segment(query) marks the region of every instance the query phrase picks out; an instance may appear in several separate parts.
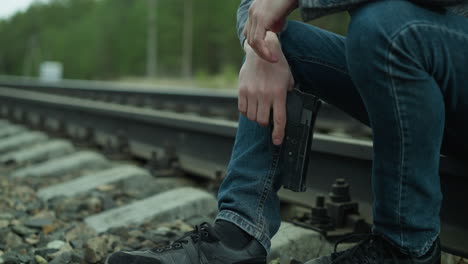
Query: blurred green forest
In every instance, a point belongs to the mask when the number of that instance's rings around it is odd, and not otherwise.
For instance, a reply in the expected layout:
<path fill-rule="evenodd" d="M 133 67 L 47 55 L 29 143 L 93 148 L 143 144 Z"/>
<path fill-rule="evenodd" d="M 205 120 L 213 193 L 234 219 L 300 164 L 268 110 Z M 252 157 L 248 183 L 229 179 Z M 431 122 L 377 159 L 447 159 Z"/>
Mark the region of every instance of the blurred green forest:
<path fill-rule="evenodd" d="M 147 73 L 147 51 L 149 0 L 52 0 L 47 3 L 36 3 L 24 12 L 19 13 L 6 20 L 0 20 L 0 75 L 16 75 L 37 76 L 39 65 L 42 61 L 58 61 L 64 64 L 64 78 L 73 79 L 89 79 L 112 80 L 129 77 L 145 77 Z M 193 31 L 190 71 L 194 76 L 208 76 L 220 74 L 224 72 L 236 73 L 242 59 L 242 52 L 236 34 L 236 11 L 240 1 L 234 0 L 193 0 L 193 18 L 187 23 L 183 21 L 187 18 L 184 7 L 188 0 L 156 0 L 157 4 L 155 25 L 157 34 L 157 77 L 177 78 L 182 76 L 184 29 L 184 25 L 190 25 Z M 338 14 L 312 22 L 321 27 L 342 34 L 346 31 L 348 20 L 347 14 Z M 291 16 L 299 20 L 297 12 Z"/>

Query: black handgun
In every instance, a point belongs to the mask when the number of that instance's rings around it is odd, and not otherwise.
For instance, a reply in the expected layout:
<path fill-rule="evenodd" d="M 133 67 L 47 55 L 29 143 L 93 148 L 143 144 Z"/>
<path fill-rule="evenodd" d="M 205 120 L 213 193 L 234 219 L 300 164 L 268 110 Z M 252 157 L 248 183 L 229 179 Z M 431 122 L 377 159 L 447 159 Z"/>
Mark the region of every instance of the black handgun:
<path fill-rule="evenodd" d="M 311 149 L 313 130 L 318 111 L 321 105 L 321 101 L 315 96 L 303 92 L 296 86 L 292 91 L 288 92 L 287 96 L 286 113 L 287 117 L 285 131 L 285 136 L 282 144 L 280 148 L 281 172 L 282 185 L 286 188 L 296 192 L 304 192 L 306 189 L 307 170 L 309 161 L 309 156 Z"/>

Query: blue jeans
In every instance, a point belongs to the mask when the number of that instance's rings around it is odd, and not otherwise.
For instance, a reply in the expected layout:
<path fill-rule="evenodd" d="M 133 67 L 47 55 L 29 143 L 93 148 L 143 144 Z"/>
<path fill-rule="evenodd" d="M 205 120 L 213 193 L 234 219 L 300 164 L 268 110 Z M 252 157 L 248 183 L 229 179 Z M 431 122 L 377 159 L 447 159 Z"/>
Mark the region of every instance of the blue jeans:
<path fill-rule="evenodd" d="M 456 144 L 457 149 L 468 150 L 468 140 L 462 137 L 468 134 L 468 31 L 468 19 L 451 13 L 426 9 L 403 0 L 386 0 L 368 4 L 351 12 L 351 23 L 346 38 L 303 23 L 290 21 L 285 31 L 280 36 L 282 47 L 296 81 L 308 92 L 341 109 L 373 129 L 374 152 L 372 181 L 374 200 L 373 208 L 374 232 L 382 234 L 396 244 L 405 253 L 418 256 L 425 253 L 439 234 L 440 228 L 439 214 L 442 197 L 438 172 L 442 142 L 445 150 Z M 256 238 L 269 251 L 270 241 L 280 226 L 280 205 L 278 196 L 281 161 L 278 157 L 278 149 L 271 144 L 270 128 L 264 128 L 241 115 L 234 147 L 226 178 L 219 189 L 219 219 L 231 221 Z"/>

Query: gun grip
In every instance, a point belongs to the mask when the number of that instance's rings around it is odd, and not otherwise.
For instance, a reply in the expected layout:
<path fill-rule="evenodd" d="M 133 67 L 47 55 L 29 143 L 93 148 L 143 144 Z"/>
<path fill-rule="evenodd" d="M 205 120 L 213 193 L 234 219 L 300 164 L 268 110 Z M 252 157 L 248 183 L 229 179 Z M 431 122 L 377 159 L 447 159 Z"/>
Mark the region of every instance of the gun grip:
<path fill-rule="evenodd" d="M 313 130 L 318 111 L 321 105 L 321 101 L 316 97 L 310 94 L 304 93 L 297 88 L 289 92 L 287 96 L 286 111 L 287 116 L 285 132 L 285 137 L 280 148 L 280 169 L 282 184 L 285 188 L 298 192 L 302 192 L 306 190 L 307 171 L 313 135 Z M 272 122 L 272 128 L 274 123 Z"/>

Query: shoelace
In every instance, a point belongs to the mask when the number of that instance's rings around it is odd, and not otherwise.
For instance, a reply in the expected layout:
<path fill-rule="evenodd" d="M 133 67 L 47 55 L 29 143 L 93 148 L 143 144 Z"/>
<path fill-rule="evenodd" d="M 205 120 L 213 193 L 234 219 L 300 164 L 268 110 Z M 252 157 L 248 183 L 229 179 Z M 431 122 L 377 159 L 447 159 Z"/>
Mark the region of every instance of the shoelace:
<path fill-rule="evenodd" d="M 189 243 L 189 239 L 191 238 L 196 245 L 197 253 L 200 262 L 201 264 L 200 243 L 196 243 L 199 241 L 208 239 L 210 237 L 210 233 L 208 230 L 210 229 L 210 225 L 206 222 L 195 226 L 194 230 L 186 233 L 181 237 L 169 245 L 164 247 L 155 248 L 151 250 L 157 253 L 162 253 L 166 251 L 178 249 L 182 248 L 182 245 L 185 244 Z"/>
<path fill-rule="evenodd" d="M 379 235 L 375 234 L 352 234 L 341 239 L 335 243 L 334 251 L 333 256 L 335 257 L 332 262 L 332 264 L 342 263 L 345 264 L 363 264 L 382 263 L 386 255 L 390 255 L 395 263 L 397 263 L 397 256 L 389 243 L 385 241 L 385 239 Z M 342 252 L 337 252 L 338 245 L 352 239 L 357 239 L 361 240 L 358 244 L 351 248 Z"/>

